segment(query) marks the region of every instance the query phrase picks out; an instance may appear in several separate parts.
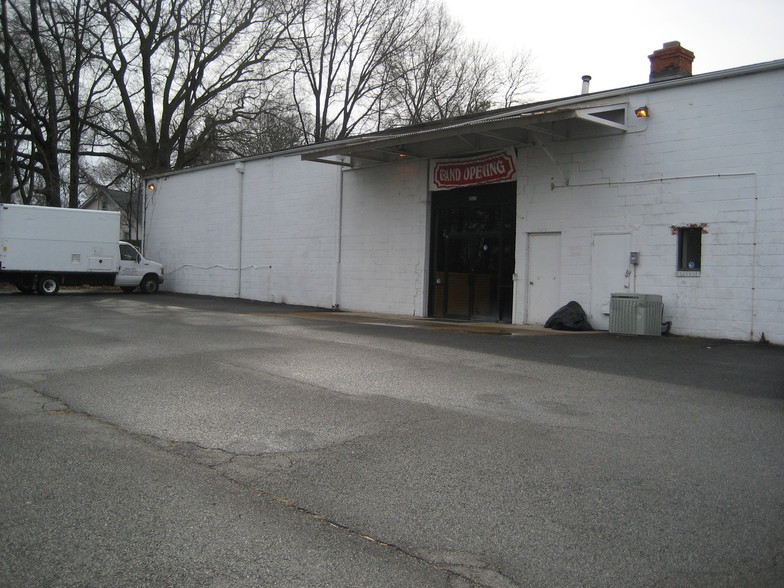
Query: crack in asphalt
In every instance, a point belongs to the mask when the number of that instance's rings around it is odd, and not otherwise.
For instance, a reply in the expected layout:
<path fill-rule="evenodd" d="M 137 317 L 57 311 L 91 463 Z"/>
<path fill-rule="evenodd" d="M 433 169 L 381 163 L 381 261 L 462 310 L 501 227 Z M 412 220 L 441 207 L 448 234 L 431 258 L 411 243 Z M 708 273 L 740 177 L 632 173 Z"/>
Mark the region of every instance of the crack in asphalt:
<path fill-rule="evenodd" d="M 296 512 L 351 535 L 372 543 L 395 551 L 447 573 L 464 582 L 466 586 L 480 586 L 490 588 L 513 588 L 519 585 L 493 568 L 474 554 L 456 551 L 421 549 L 411 550 L 364 533 L 336 520 L 305 507 L 290 499 L 265 490 L 258 484 L 246 481 L 219 470 L 219 466 L 229 465 L 239 458 L 275 458 L 277 467 L 292 467 L 294 463 L 293 459 L 284 453 L 242 454 L 202 447 L 195 443 L 170 441 L 148 436 L 158 442 L 164 444 L 164 449 L 208 468 L 229 482 L 240 486 Z M 214 452 L 216 450 L 229 458 L 217 463 L 204 461 L 201 452 Z M 359 438 L 345 440 L 342 444 L 356 443 Z M 313 451 L 319 451 L 333 447 L 331 446 Z M 279 465 L 281 460 L 285 462 L 284 466 Z"/>
<path fill-rule="evenodd" d="M 401 554 L 456 577 L 468 583 L 469 586 L 479 586 L 489 588 L 514 588 L 520 586 L 486 564 L 475 556 L 458 552 L 422 550 L 410 550 L 400 546 L 363 533 L 346 525 L 300 505 L 292 500 L 266 491 L 256 485 L 244 482 L 228 475 L 218 472 L 220 476 L 229 481 L 294 511 L 349 534 L 379 546 L 393 550 Z"/>
<path fill-rule="evenodd" d="M 88 418 L 159 449 L 206 468 L 222 478 L 262 497 L 321 523 L 384 548 L 390 549 L 450 575 L 448 584 L 455 588 L 462 586 L 477 586 L 489 588 L 512 588 L 520 586 L 473 554 L 456 551 L 421 549 L 408 549 L 366 534 L 351 527 L 298 504 L 294 500 L 266 491 L 259 485 L 243 481 L 218 469 L 241 457 L 254 458 L 276 457 L 285 459 L 290 468 L 293 464 L 292 458 L 283 453 L 242 454 L 214 448 L 204 447 L 192 442 L 177 441 L 127 430 L 107 420 L 84 411 L 74 410 L 59 399 L 37 390 L 35 385 L 23 385 L 3 392 L 0 397 L 7 400 L 30 403 L 47 414 L 54 416 L 71 416 Z M 342 443 L 356 442 L 358 438 L 351 438 Z"/>

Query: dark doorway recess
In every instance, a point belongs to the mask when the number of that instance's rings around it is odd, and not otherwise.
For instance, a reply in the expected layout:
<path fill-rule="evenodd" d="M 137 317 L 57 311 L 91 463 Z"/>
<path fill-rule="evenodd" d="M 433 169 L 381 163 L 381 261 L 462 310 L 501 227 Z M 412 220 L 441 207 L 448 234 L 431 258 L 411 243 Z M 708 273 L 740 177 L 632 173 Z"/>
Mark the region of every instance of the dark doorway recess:
<path fill-rule="evenodd" d="M 516 183 L 508 183 L 470 187 L 432 193 L 431 266 L 429 297 L 429 316 L 453 319 L 511 322 L 512 314 L 516 205 Z"/>

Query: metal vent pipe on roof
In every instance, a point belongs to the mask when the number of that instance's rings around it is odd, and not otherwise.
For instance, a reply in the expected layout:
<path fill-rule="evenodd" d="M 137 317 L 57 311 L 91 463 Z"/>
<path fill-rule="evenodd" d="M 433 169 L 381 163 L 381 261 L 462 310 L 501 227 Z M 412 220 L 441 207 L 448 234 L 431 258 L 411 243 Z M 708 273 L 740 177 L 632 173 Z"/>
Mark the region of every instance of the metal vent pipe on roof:
<path fill-rule="evenodd" d="M 583 75 L 582 78 L 582 94 L 588 94 L 589 92 L 589 88 L 590 82 L 592 78 L 590 75 Z"/>

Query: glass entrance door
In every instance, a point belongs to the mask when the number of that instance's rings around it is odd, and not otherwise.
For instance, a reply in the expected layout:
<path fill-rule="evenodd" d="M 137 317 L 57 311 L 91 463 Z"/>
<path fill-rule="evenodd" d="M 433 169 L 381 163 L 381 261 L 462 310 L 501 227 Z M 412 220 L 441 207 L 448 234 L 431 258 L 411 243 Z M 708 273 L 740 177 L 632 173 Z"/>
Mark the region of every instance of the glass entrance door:
<path fill-rule="evenodd" d="M 461 319 L 511 322 L 512 288 L 512 275 L 514 271 L 515 200 L 513 183 L 469 188 L 433 194 L 433 235 L 431 245 L 431 263 L 430 316 Z"/>
<path fill-rule="evenodd" d="M 477 234 L 456 234 L 446 235 L 443 241 L 446 250 L 445 261 L 441 270 L 446 306 L 445 316 L 477 319 L 498 320 L 497 271 L 497 259 L 500 239 L 496 236 Z"/>

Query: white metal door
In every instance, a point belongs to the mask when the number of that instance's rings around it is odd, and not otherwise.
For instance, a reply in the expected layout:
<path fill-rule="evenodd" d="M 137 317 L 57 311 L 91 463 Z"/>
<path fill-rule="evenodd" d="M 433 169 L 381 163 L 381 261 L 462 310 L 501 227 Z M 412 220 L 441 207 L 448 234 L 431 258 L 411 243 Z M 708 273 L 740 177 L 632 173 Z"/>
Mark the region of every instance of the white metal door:
<path fill-rule="evenodd" d="M 595 234 L 593 238 L 592 258 L 591 303 L 589 314 L 589 319 L 594 329 L 603 330 L 609 329 L 609 315 L 610 299 L 612 293 L 629 291 L 630 281 L 630 271 L 629 258 L 631 243 L 631 236 L 628 232 L 621 234 Z"/>
<path fill-rule="evenodd" d="M 528 248 L 528 299 L 526 321 L 529 324 L 543 325 L 547 320 L 560 306 L 561 241 L 561 233 L 540 233 L 529 235 Z"/>

